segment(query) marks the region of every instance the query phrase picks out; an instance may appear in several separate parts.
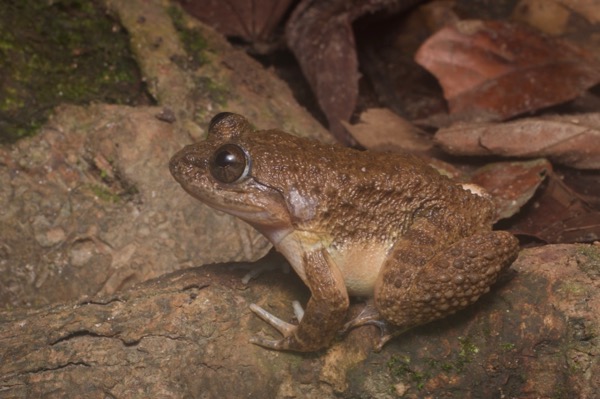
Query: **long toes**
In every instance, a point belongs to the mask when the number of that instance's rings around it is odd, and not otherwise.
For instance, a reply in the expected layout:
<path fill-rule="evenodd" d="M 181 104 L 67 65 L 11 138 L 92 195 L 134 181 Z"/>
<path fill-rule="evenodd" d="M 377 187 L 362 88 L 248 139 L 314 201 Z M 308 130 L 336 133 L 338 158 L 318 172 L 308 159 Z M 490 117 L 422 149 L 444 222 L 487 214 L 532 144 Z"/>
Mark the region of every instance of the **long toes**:
<path fill-rule="evenodd" d="M 374 348 L 374 352 L 380 352 L 385 344 L 397 335 L 398 334 L 386 334 L 384 335 L 382 334 L 379 339 L 375 344 Z"/>
<path fill-rule="evenodd" d="M 297 327 L 278 318 L 265 310 L 259 306 L 255 304 L 251 304 L 250 308 L 256 315 L 279 331 L 284 337 L 290 336 Z M 279 342 L 277 341 L 271 341 L 263 340 L 260 338 L 256 338 L 265 342 Z M 273 347 L 271 346 L 261 344 L 263 343 L 252 342 L 267 347 Z"/>
<path fill-rule="evenodd" d="M 373 303 L 369 302 L 361 309 L 359 314 L 351 320 L 344 324 L 344 325 L 340 331 L 340 333 L 345 333 L 354 328 L 370 324 L 378 326 L 381 329 L 380 323 L 382 318 Z"/>
<path fill-rule="evenodd" d="M 355 328 L 368 325 L 372 325 L 378 327 L 382 333 L 387 330 L 387 325 L 385 321 L 377 319 L 368 319 L 370 320 L 356 318 L 346 323 L 341 329 L 340 333 L 344 334 Z"/>
<path fill-rule="evenodd" d="M 411 329 L 410 327 L 399 327 L 384 323 L 380 330 L 380 334 L 379 338 L 376 343 L 374 349 L 375 352 L 380 352 L 385 344 L 394 338 L 405 333 Z"/>
<path fill-rule="evenodd" d="M 263 337 L 253 336 L 255 337 L 250 338 L 249 342 L 266 348 L 271 349 L 279 350 L 283 349 L 283 344 L 284 340 L 273 340 L 262 338 Z"/>

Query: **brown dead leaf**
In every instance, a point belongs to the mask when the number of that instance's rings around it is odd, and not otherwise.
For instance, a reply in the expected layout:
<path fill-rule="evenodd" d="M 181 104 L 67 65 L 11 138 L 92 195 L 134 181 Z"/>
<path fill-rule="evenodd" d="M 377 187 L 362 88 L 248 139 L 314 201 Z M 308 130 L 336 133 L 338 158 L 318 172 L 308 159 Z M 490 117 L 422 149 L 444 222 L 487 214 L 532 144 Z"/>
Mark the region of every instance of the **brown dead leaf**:
<path fill-rule="evenodd" d="M 539 159 L 535 160 L 522 162 L 502 162 L 489 164 L 477 170 L 471 177 L 471 182 L 483 187 L 492 196 L 496 206 L 496 214 L 497 220 L 510 217 L 518 213 L 521 208 L 531 199 L 541 183 L 544 181 L 545 177 L 552 169 L 551 163 L 544 159 Z"/>
<path fill-rule="evenodd" d="M 439 173 L 453 180 L 462 184 L 468 184 L 469 176 L 465 175 L 465 172 L 451 163 L 444 161 L 438 158 L 425 156 L 421 157 L 427 164 L 435 169 Z"/>
<path fill-rule="evenodd" d="M 294 0 L 264 0 L 258 1 L 236 0 L 221 1 L 217 0 L 178 0 L 182 7 L 190 14 L 214 28 L 223 35 L 241 38 L 250 42 L 264 42 L 269 40 L 274 30 L 281 21 L 285 13 L 294 2 Z"/>
<path fill-rule="evenodd" d="M 345 127 L 362 146 L 370 150 L 389 151 L 425 152 L 431 149 L 433 145 L 432 140 L 420 129 L 413 125 L 405 119 L 397 115 L 388 109 L 382 108 L 377 109 L 373 108 L 367 110 L 361 114 L 359 123 L 352 125 L 348 123 L 344 123 Z"/>
<path fill-rule="evenodd" d="M 380 15 L 366 16 L 357 21 L 354 27 L 356 34 L 362 84 L 358 105 L 361 110 L 375 106 L 389 108 L 395 113 L 410 120 L 421 119 L 440 112 L 447 113 L 447 104 L 443 97 L 441 89 L 434 77 L 414 61 L 414 55 L 426 37 L 458 17 L 452 14 L 451 6 L 439 1 L 428 2 L 405 13 L 386 17 Z"/>
<path fill-rule="evenodd" d="M 586 170 L 566 169 L 561 171 L 561 180 L 568 186 L 577 193 L 580 198 L 596 209 L 600 210 L 600 170 Z"/>
<path fill-rule="evenodd" d="M 513 234 L 528 235 L 549 243 L 588 242 L 600 240 L 600 212 L 592 207 L 562 181 L 560 177 L 553 173 L 549 173 L 547 183 L 534 202 L 522 210 L 509 229 Z"/>
<path fill-rule="evenodd" d="M 320 107 L 328 119 L 329 128 L 337 139 L 346 144 L 353 143 L 352 139 L 341 125 L 341 121 L 348 121 L 355 107 L 358 95 L 358 62 L 355 49 L 355 44 L 351 24 L 353 16 L 348 9 L 346 0 L 336 1 L 315 2 L 308 0 L 304 0 L 296 8 L 287 24 L 286 31 L 288 45 L 295 55 L 316 97 Z"/>
<path fill-rule="evenodd" d="M 346 0 L 333 0 L 317 2 L 312 0 L 303 0 L 295 9 L 286 25 L 286 36 L 288 45 L 296 57 L 316 97 L 320 107 L 326 115 L 330 130 L 341 143 L 354 144 L 354 140 L 346 131 L 341 122 L 348 121 L 356 105 L 358 94 L 358 82 L 359 76 L 354 34 L 352 28 L 352 22 L 361 15 L 395 5 L 405 7 L 415 4 L 420 0 L 358 0 L 350 2 Z"/>
<path fill-rule="evenodd" d="M 451 113 L 464 115 L 464 119 L 477 120 L 503 120 L 513 116 L 570 100 L 600 81 L 600 64 L 588 53 L 563 40 L 549 37 L 524 26 L 508 22 L 468 20 L 443 28 L 426 41 L 416 54 L 416 61 L 436 76 L 443 88 Z"/>
<path fill-rule="evenodd" d="M 546 157 L 554 162 L 580 169 L 600 169 L 600 113 L 585 114 L 568 116 L 550 116 L 522 119 L 516 121 L 496 124 L 490 123 L 462 123 L 446 128 L 440 129 L 435 136 L 435 141 L 440 144 L 445 151 L 458 155 L 496 155 L 518 157 Z"/>

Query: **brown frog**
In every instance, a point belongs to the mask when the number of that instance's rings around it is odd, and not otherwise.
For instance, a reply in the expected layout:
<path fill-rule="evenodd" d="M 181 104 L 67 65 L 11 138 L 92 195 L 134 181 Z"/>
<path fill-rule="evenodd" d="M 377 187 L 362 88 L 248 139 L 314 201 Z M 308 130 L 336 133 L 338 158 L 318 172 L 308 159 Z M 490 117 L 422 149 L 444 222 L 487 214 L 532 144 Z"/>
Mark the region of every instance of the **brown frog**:
<path fill-rule="evenodd" d="M 312 293 L 299 325 L 288 324 L 254 304 L 250 308 L 284 336 L 279 340 L 269 340 L 258 336 L 251 341 L 265 347 L 279 350 L 314 351 L 327 347 L 343 325 L 351 296 L 371 297 L 367 310 L 346 325 L 345 329 L 369 323 L 378 325 L 383 331 L 379 347 L 391 337 L 410 328 L 451 314 L 475 302 L 496 280 L 497 276 L 515 260 L 519 249 L 517 239 L 506 231 L 491 231 L 495 209 L 489 198 L 471 193 L 412 156 L 355 150 L 296 137 L 277 130 L 255 130 L 243 116 L 221 112 L 211 120 L 207 140 L 185 147 L 170 160 L 171 173 L 187 192 L 208 205 L 241 218 L 267 237 L 288 260 Z"/>

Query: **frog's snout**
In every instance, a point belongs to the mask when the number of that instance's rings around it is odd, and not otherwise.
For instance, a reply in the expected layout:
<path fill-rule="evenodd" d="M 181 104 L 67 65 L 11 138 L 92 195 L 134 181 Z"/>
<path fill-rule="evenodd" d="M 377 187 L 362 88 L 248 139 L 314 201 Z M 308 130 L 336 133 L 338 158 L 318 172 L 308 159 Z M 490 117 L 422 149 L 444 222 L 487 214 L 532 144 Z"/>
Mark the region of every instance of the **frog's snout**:
<path fill-rule="evenodd" d="M 198 162 L 197 156 L 190 150 L 189 147 L 185 147 L 172 156 L 169 162 L 169 168 L 170 172 L 175 179 L 181 183 L 181 180 Z"/>
<path fill-rule="evenodd" d="M 180 169 L 182 153 L 183 150 L 181 150 L 175 154 L 170 158 L 169 165 L 169 169 L 172 176 L 177 180 L 178 180 L 178 176 L 180 175 Z"/>

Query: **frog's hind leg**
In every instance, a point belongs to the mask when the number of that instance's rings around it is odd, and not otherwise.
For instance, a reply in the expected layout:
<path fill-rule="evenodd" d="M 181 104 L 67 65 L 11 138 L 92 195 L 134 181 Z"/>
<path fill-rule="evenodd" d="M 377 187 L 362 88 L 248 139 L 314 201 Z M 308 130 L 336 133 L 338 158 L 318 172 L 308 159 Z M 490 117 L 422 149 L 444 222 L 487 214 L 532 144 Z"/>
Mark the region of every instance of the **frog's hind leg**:
<path fill-rule="evenodd" d="M 393 258 L 383 266 L 375 291 L 375 303 L 379 312 L 384 319 L 404 330 L 447 316 L 473 303 L 483 294 L 487 292 L 503 269 L 507 268 L 516 259 L 518 252 L 518 240 L 508 232 L 500 231 L 487 231 L 460 240 L 436 253 L 428 259 L 424 259 L 427 250 L 418 245 L 414 246 L 408 241 L 400 242 L 394 250 Z"/>

